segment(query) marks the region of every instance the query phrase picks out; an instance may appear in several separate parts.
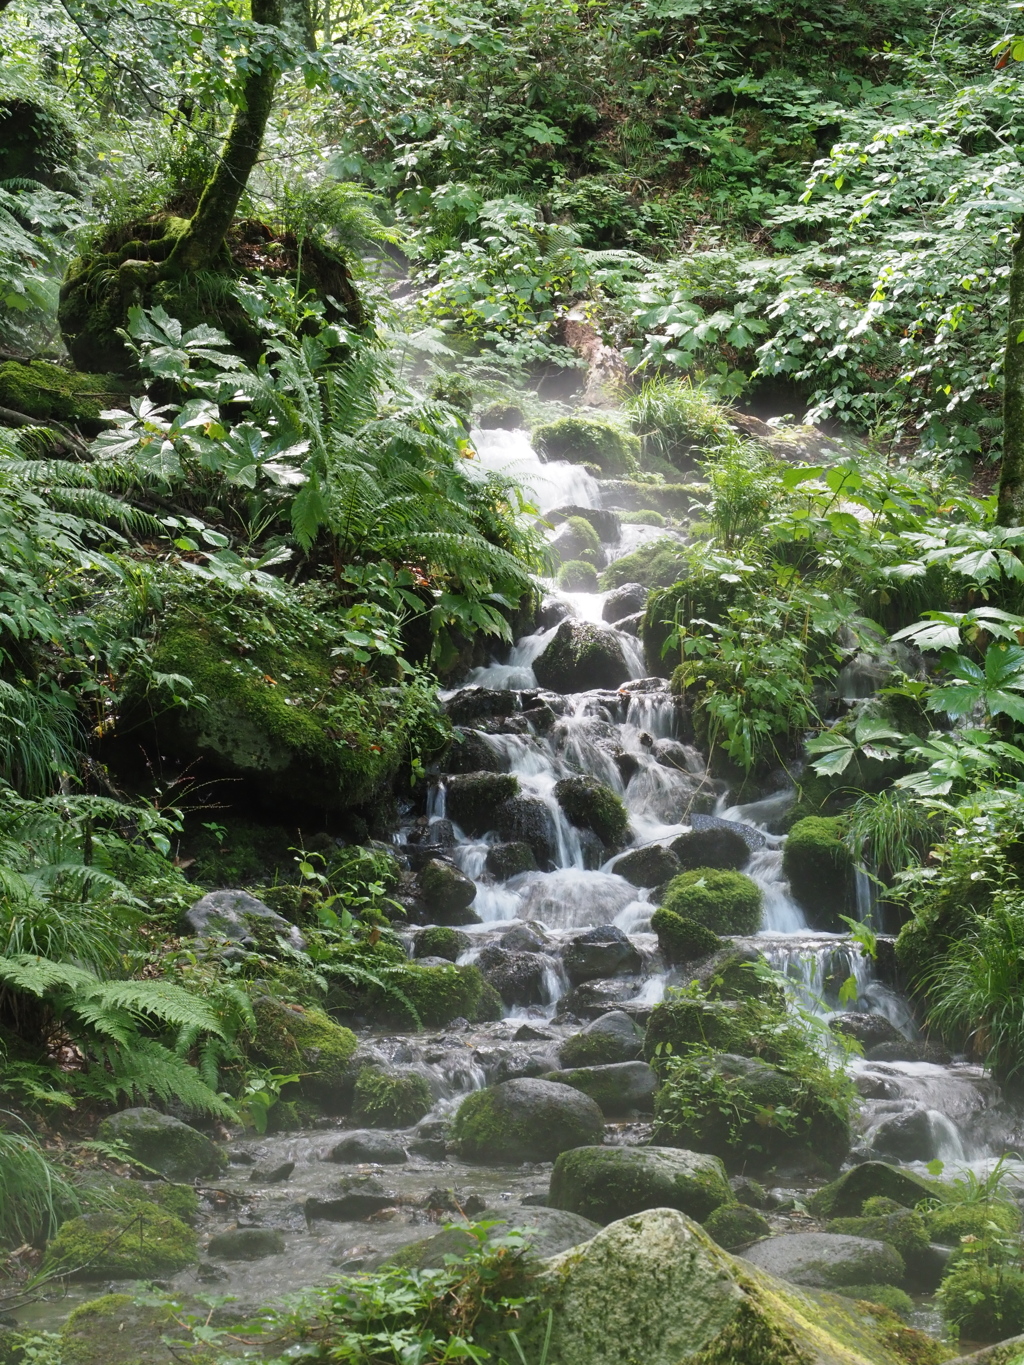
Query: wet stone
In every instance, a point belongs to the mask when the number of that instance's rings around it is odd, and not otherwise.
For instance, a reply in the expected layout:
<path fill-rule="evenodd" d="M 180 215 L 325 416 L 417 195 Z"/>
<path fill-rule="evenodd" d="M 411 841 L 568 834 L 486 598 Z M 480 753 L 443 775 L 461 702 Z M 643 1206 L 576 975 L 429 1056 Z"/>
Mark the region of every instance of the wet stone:
<path fill-rule="evenodd" d="M 612 872 L 623 877 L 632 885 L 641 888 L 654 888 L 669 880 L 681 870 L 679 860 L 672 851 L 658 844 L 654 844 L 647 847 L 633 850 L 621 856 L 612 866 Z"/>
<path fill-rule="evenodd" d="M 486 856 L 486 870 L 499 881 L 504 881 L 523 872 L 536 870 L 537 864 L 533 849 L 525 842 L 518 841 L 497 844 L 490 847 Z"/>
<path fill-rule="evenodd" d="M 486 979 L 498 992 L 505 1004 L 511 1006 L 523 1006 L 542 1002 L 544 994 L 545 961 L 539 954 L 528 952 L 512 952 L 496 944 L 486 948 L 479 954 L 476 964 Z"/>
<path fill-rule="evenodd" d="M 250 1182 L 267 1184 L 280 1183 L 289 1179 L 295 1168 L 295 1161 L 287 1160 L 272 1168 L 264 1168 L 258 1167 L 253 1170 L 249 1176 Z"/>
<path fill-rule="evenodd" d="M 285 1253 L 285 1238 L 280 1230 L 269 1228 L 246 1227 L 229 1230 L 212 1237 L 206 1251 L 211 1257 L 227 1260 L 251 1261 Z"/>
<path fill-rule="evenodd" d="M 389 1132 L 374 1130 L 357 1130 L 346 1134 L 331 1148 L 326 1157 L 328 1161 L 343 1164 L 371 1163 L 376 1164 L 401 1164 L 407 1161 L 405 1146 L 402 1138 Z"/>
<path fill-rule="evenodd" d="M 483 717 L 506 716 L 511 715 L 517 708 L 517 696 L 515 692 L 499 689 L 492 689 L 477 687 L 467 687 L 455 693 L 445 704 L 445 709 L 453 724 L 460 725 Z"/>
<path fill-rule="evenodd" d="M 829 1019 L 829 1026 L 834 1032 L 843 1034 L 858 1041 L 865 1051 L 879 1044 L 904 1044 L 906 1041 L 895 1026 L 882 1015 L 865 1012 L 850 1011 L 832 1015 Z"/>
<path fill-rule="evenodd" d="M 613 924 L 588 930 L 574 938 L 563 950 L 562 959 L 564 968 L 574 985 L 623 973 L 636 973 L 640 968 L 642 960 L 638 951 L 624 932 Z"/>
<path fill-rule="evenodd" d="M 648 590 L 640 583 L 629 583 L 611 591 L 606 598 L 602 610 L 602 619 L 609 623 L 615 623 L 626 617 L 643 612 L 647 603 Z"/>
<path fill-rule="evenodd" d="M 372 1216 L 395 1203 L 396 1191 L 387 1189 L 377 1177 L 369 1175 L 353 1175 L 342 1179 L 335 1188 L 335 1192 L 324 1197 L 312 1197 L 306 1201 L 305 1209 L 308 1220 L 353 1221 Z"/>
<path fill-rule="evenodd" d="M 535 929 L 529 925 L 519 924 L 502 934 L 499 943 L 500 947 L 509 951 L 535 953 L 543 952 L 548 946 L 547 940 Z"/>

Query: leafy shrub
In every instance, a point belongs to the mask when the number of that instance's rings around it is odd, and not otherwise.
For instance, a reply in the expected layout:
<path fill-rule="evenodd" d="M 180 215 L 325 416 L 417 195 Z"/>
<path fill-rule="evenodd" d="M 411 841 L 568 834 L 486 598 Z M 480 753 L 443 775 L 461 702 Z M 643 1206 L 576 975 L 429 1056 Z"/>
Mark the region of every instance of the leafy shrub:
<path fill-rule="evenodd" d="M 982 1259 L 964 1259 L 954 1266 L 944 1279 L 938 1291 L 937 1298 L 945 1321 L 962 1335 L 972 1340 L 989 1341 L 1001 1340 L 1024 1332 L 1024 1271 L 1015 1265 L 988 1264 Z"/>
<path fill-rule="evenodd" d="M 355 1121 L 382 1127 L 405 1127 L 415 1123 L 429 1111 L 434 1101 L 426 1078 L 417 1073 L 387 1071 L 372 1067 L 362 1067 L 355 1082 L 352 1116 Z"/>

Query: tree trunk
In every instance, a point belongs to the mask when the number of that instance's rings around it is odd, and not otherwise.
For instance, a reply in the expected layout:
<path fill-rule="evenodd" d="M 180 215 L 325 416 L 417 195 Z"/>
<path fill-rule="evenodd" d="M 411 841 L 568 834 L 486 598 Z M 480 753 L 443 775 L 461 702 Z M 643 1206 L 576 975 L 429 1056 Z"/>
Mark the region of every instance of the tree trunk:
<path fill-rule="evenodd" d="M 279 70 L 269 55 L 246 75 L 242 90 L 242 102 L 236 111 L 215 172 L 206 186 L 188 229 L 179 240 L 168 261 L 168 272 L 182 274 L 210 267 L 215 260 L 233 220 L 242 194 L 259 155 L 272 103 Z M 251 0 L 251 16 L 254 22 L 270 27 L 281 28 L 285 17 L 284 0 Z"/>
<path fill-rule="evenodd" d="M 1024 524 L 1024 216 L 1015 222 L 1009 288 L 1009 318 L 1004 360 L 1004 396 L 1003 451 L 998 492 L 997 523 L 1002 526 L 1016 526 Z"/>

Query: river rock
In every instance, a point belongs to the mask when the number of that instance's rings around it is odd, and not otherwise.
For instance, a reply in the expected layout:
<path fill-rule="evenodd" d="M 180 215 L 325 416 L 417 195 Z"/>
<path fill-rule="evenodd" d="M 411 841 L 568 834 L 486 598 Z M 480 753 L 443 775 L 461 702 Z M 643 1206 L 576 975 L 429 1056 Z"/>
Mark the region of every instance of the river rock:
<path fill-rule="evenodd" d="M 554 525 L 558 525 L 572 517 L 579 517 L 589 522 L 603 543 L 612 543 L 618 539 L 621 527 L 620 518 L 615 512 L 601 508 L 582 507 L 574 505 L 566 505 L 545 514 L 547 520 Z"/>
<path fill-rule="evenodd" d="M 592 564 L 596 562 L 599 568 L 603 562 L 603 557 L 599 551 L 597 535 L 591 535 L 592 528 L 588 525 L 578 526 L 566 521 L 549 541 L 547 547 L 556 564 L 564 564 L 568 562 L 584 560 Z M 596 577 L 591 580 L 596 590 Z"/>
<path fill-rule="evenodd" d="M 466 1096 L 456 1114 L 452 1126 L 452 1134 L 461 1156 L 466 1159 L 503 1162 L 550 1161 L 569 1148 L 599 1143 L 603 1137 L 604 1125 L 600 1108 L 590 1097 L 569 1086 L 532 1078 L 510 1080 Z"/>
<path fill-rule="evenodd" d="M 424 819 L 422 823 L 418 822 L 408 833 L 404 851 L 410 866 L 415 871 L 419 871 L 428 859 L 436 857 L 450 857 L 455 845 L 454 828 L 451 821 L 444 819 L 428 821 Z"/>
<path fill-rule="evenodd" d="M 169 1179 L 190 1182 L 200 1177 L 217 1175 L 227 1163 L 226 1156 L 203 1134 L 176 1118 L 145 1106 L 120 1111 L 106 1119 L 98 1126 L 101 1140 L 121 1142 L 135 1159 Z"/>
<path fill-rule="evenodd" d="M 554 636 L 534 663 L 534 672 L 540 686 L 562 693 L 573 693 L 603 688 L 614 689 L 629 677 L 629 667 L 624 656 L 621 641 L 611 630 L 570 618 L 559 625 Z"/>
<path fill-rule="evenodd" d="M 622 1011 L 610 1010 L 592 1021 L 582 1030 L 566 1039 L 559 1049 L 559 1059 L 563 1067 L 577 1067 L 633 1061 L 639 1059 L 643 1045 L 643 1033 L 632 1018 Z"/>
<path fill-rule="evenodd" d="M 509 765 L 502 755 L 479 730 L 461 729 L 454 730 L 452 743 L 444 758 L 444 768 L 450 774 L 467 774 L 477 772 L 506 772 Z"/>
<path fill-rule="evenodd" d="M 250 1183 L 267 1185 L 281 1183 L 291 1178 L 296 1164 L 294 1160 L 287 1160 L 271 1167 L 257 1167 L 252 1170 L 249 1177 Z"/>
<path fill-rule="evenodd" d="M 548 1257 L 590 1240 L 600 1229 L 599 1225 L 573 1213 L 549 1207 L 528 1206 L 516 1208 L 487 1208 L 475 1215 L 476 1221 L 496 1223 L 487 1232 L 485 1240 L 490 1241 L 505 1236 L 511 1229 L 524 1231 L 522 1246 L 527 1249 L 531 1259 Z M 447 1228 L 429 1237 L 408 1244 L 386 1258 L 378 1258 L 377 1264 L 397 1265 L 407 1269 L 421 1270 L 443 1268 L 446 1264 L 445 1257 L 464 1255 L 479 1245 L 476 1238 L 458 1228 Z"/>
<path fill-rule="evenodd" d="M 937 1159 L 948 1140 L 948 1121 L 940 1121 L 929 1111 L 922 1108 L 915 1108 L 903 1113 L 893 1114 L 883 1119 L 871 1134 L 871 1154 L 881 1159 L 907 1163 L 919 1161 L 926 1162 Z"/>
<path fill-rule="evenodd" d="M 701 832 L 713 829 L 721 829 L 738 833 L 745 841 L 750 851 L 755 852 L 765 847 L 767 843 L 766 835 L 762 831 L 742 822 L 708 814 L 695 814 L 690 819 L 692 832 Z"/>
<path fill-rule="evenodd" d="M 482 718 L 507 717 L 517 710 L 517 695 L 514 691 L 503 689 L 492 689 L 475 686 L 470 686 L 457 691 L 445 702 L 445 710 L 454 725 L 463 725 Z"/>
<path fill-rule="evenodd" d="M 848 1285 L 879 1284 L 901 1284 L 906 1270 L 902 1259 L 889 1243 L 851 1235 L 822 1232 L 805 1232 L 780 1235 L 758 1243 L 742 1253 L 743 1258 L 772 1275 L 806 1287 L 838 1289 Z"/>
<path fill-rule="evenodd" d="M 932 1198 L 941 1193 L 941 1186 L 911 1172 L 880 1161 L 870 1161 L 858 1165 L 812 1195 L 807 1202 L 808 1208 L 815 1216 L 828 1218 L 857 1216 L 861 1214 L 865 1200 L 876 1196 L 888 1198 L 905 1207 L 913 1208 L 923 1200 Z"/>
<path fill-rule="evenodd" d="M 519 793 L 519 781 L 513 774 L 486 772 L 456 774 L 450 778 L 447 785 L 447 811 L 453 821 L 461 827 L 466 834 L 475 837 L 497 827 L 497 813 L 502 804 Z"/>
<path fill-rule="evenodd" d="M 644 612 L 649 590 L 639 583 L 628 583 L 609 592 L 602 607 L 602 619 L 609 624 L 619 622 L 622 618 Z"/>
<path fill-rule="evenodd" d="M 508 1006 L 525 1006 L 542 1002 L 544 995 L 545 960 L 534 952 L 514 952 L 495 944 L 483 948 L 475 964 Z"/>
<path fill-rule="evenodd" d="M 715 1157 L 673 1148 L 645 1147 L 582 1147 L 560 1154 L 551 1177 L 549 1203 L 552 1207 L 567 1209 L 603 1224 L 651 1208 L 673 1208 L 701 1221 L 722 1204 L 732 1204 L 733 1198 L 722 1163 Z"/>
<path fill-rule="evenodd" d="M 269 1256 L 283 1254 L 285 1250 L 285 1240 L 281 1231 L 272 1228 L 250 1227 L 239 1227 L 218 1234 L 211 1238 L 206 1253 L 213 1258 L 232 1261 L 255 1261 Z"/>
<path fill-rule="evenodd" d="M 833 1031 L 854 1039 L 860 1043 L 865 1052 L 876 1045 L 883 1043 L 902 1043 L 906 1041 L 895 1026 L 882 1015 L 866 1012 L 849 1011 L 834 1014 L 829 1017 L 829 1026 Z"/>
<path fill-rule="evenodd" d="M 394 1133 L 374 1130 L 356 1130 L 342 1135 L 341 1139 L 331 1148 L 326 1157 L 328 1161 L 343 1164 L 371 1163 L 376 1164 L 402 1164 L 408 1160 L 403 1140 Z"/>
<path fill-rule="evenodd" d="M 678 859 L 671 850 L 657 844 L 629 851 L 616 860 L 611 870 L 634 886 L 644 888 L 654 888 L 668 881 L 682 870 Z"/>
<path fill-rule="evenodd" d="M 626 975 L 608 979 L 601 979 L 584 982 L 574 987 L 558 1001 L 556 1013 L 559 1018 L 569 1015 L 579 1019 L 593 1019 L 610 1010 L 625 1011 L 639 1020 L 639 1009 L 633 1003 L 641 985 L 640 978 Z M 652 1006 L 645 1006 L 644 1010 L 645 1016 L 650 1014 Z"/>
<path fill-rule="evenodd" d="M 650 1112 L 653 1108 L 653 1099 L 658 1083 L 657 1076 L 649 1065 L 641 1061 L 619 1062 L 551 1072 L 544 1075 L 545 1079 L 569 1085 L 587 1094 L 597 1102 L 606 1116 L 615 1117 L 634 1111 Z"/>
<path fill-rule="evenodd" d="M 209 892 L 194 904 L 183 916 L 183 929 L 201 939 L 228 939 L 247 948 L 255 948 L 261 936 L 274 935 L 289 939 L 295 948 L 304 949 L 305 941 L 295 926 L 250 894 L 242 890 L 223 889 Z"/>
<path fill-rule="evenodd" d="M 168 1334 L 178 1335 L 180 1330 L 175 1311 L 169 1303 L 138 1302 L 129 1293 L 108 1293 L 74 1308 L 60 1333 L 59 1358 L 65 1365 L 169 1365 L 173 1358 L 164 1342 Z M 8 1354 L 4 1353 L 5 1338 L 0 1330 L 0 1365 L 26 1365 L 27 1355 L 19 1346 Z"/>
<path fill-rule="evenodd" d="M 533 849 L 525 842 L 516 841 L 492 845 L 488 850 L 486 857 L 486 870 L 498 880 L 504 881 L 523 872 L 537 870 L 537 864 Z"/>
<path fill-rule="evenodd" d="M 517 923 L 499 938 L 499 945 L 503 948 L 513 952 L 542 953 L 550 946 L 547 940 L 533 925 Z"/>
<path fill-rule="evenodd" d="M 878 1043 L 866 1049 L 865 1055 L 868 1060 L 886 1062 L 898 1062 L 903 1061 L 924 1062 L 936 1065 L 948 1065 L 951 1060 L 951 1053 L 942 1044 L 929 1040 L 912 1040 L 901 1037 L 897 1039 Z"/>
<path fill-rule="evenodd" d="M 469 936 L 450 926 L 435 925 L 417 932 L 414 940 L 413 955 L 416 960 L 427 961 L 440 961 L 442 965 L 457 961 L 460 956 L 470 948 L 471 942 Z"/>
<path fill-rule="evenodd" d="M 642 630 L 645 613 L 641 612 L 618 620 L 614 624 L 614 629 L 638 639 Z"/>
<path fill-rule="evenodd" d="M 554 794 L 565 815 L 577 829 L 591 831 L 605 845 L 611 848 L 621 845 L 628 832 L 628 813 L 620 797 L 605 784 L 590 776 L 572 776 L 555 783 Z"/>
<path fill-rule="evenodd" d="M 437 922 L 452 925 L 479 923 L 481 918 L 470 908 L 477 894 L 475 882 L 452 864 L 438 859 L 431 859 L 424 864 L 417 878 L 419 896 L 429 916 Z"/>
<path fill-rule="evenodd" d="M 556 848 L 555 829 L 550 811 L 543 801 L 536 797 L 520 796 L 511 797 L 503 802 L 495 813 L 494 829 L 504 841 L 525 844 L 531 849 L 538 867 L 548 870 L 553 866 Z"/>
<path fill-rule="evenodd" d="M 892 1323 L 879 1323 L 831 1294 L 805 1291 L 775 1279 L 720 1249 L 694 1221 L 674 1209 L 661 1207 L 615 1222 L 586 1243 L 549 1259 L 533 1288 L 539 1299 L 519 1334 L 526 1360 L 542 1360 L 545 1336 L 551 1331 L 546 1359 L 559 1365 L 678 1365 L 691 1359 L 716 1365 L 794 1365 L 798 1361 L 821 1365 L 897 1365 L 897 1358 L 885 1343 Z M 925 1351 L 932 1339 L 904 1328 L 904 1348 Z"/>
<path fill-rule="evenodd" d="M 144 1200 L 130 1204 L 129 1208 L 99 1210 L 65 1221 L 47 1245 L 41 1269 L 47 1276 L 56 1275 L 85 1280 L 151 1279 L 176 1273 L 195 1263 L 198 1257 L 197 1236 L 193 1229 L 158 1205 Z"/>
<path fill-rule="evenodd" d="M 588 930 L 572 939 L 563 949 L 562 962 L 570 981 L 574 984 L 624 973 L 635 973 L 640 970 L 642 963 L 641 956 L 624 931 L 613 925 L 605 925 Z"/>
<path fill-rule="evenodd" d="M 767 1220 L 756 1208 L 741 1203 L 720 1206 L 707 1218 L 702 1221 L 705 1231 L 725 1250 L 736 1252 L 758 1240 L 771 1234 L 771 1227 Z"/>
<path fill-rule="evenodd" d="M 750 849 L 743 835 L 735 829 L 714 827 L 706 829 L 693 829 L 675 839 L 669 847 L 678 860 L 681 870 L 708 868 L 739 870 L 748 862 L 750 854 Z"/>
<path fill-rule="evenodd" d="M 363 1219 L 393 1204 L 397 1198 L 395 1190 L 387 1189 L 379 1178 L 370 1174 L 343 1176 L 333 1190 L 321 1197 L 311 1197 L 304 1203 L 307 1220 L 321 1219 L 331 1221 L 346 1221 Z"/>

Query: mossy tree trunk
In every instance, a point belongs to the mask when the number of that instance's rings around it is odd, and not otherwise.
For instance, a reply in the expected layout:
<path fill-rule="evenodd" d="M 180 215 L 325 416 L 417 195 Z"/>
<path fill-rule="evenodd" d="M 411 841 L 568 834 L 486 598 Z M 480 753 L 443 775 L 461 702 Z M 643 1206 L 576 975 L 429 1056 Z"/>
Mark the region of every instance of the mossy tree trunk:
<path fill-rule="evenodd" d="M 279 72 L 274 55 L 269 53 L 246 76 L 237 108 L 217 166 L 203 193 L 188 230 L 182 235 L 168 261 L 168 273 L 187 273 L 212 267 L 221 248 L 261 149 Z M 285 0 L 251 0 L 251 16 L 254 22 L 270 27 L 282 28 L 286 18 Z"/>
<path fill-rule="evenodd" d="M 1002 526 L 1024 525 L 1024 216 L 1015 222 L 1009 288 L 1009 316 L 1004 361 L 1004 444 L 998 494 L 997 523 Z"/>

